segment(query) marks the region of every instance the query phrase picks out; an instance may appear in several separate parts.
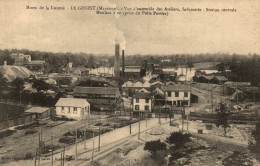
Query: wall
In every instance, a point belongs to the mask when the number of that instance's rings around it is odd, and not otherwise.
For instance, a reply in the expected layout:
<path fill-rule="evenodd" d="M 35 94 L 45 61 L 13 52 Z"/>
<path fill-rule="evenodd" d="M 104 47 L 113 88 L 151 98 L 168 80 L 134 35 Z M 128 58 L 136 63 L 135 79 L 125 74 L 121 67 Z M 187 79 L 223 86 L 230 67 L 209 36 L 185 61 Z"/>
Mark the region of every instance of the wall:
<path fill-rule="evenodd" d="M 31 123 L 36 120 L 36 117 L 32 114 L 26 114 L 28 115 L 23 115 L 19 117 L 14 118 L 4 121 L 0 123 L 0 130 L 15 126 L 21 125 L 23 124 L 27 124 Z"/>
<path fill-rule="evenodd" d="M 56 107 L 56 115 L 59 116 L 64 116 L 68 118 L 79 119 L 83 118 L 86 116 L 84 115 L 89 115 L 90 113 L 90 106 L 88 105 L 83 106 L 81 109 L 81 107 L 77 107 L 77 113 L 74 113 L 74 107 L 64 107 L 64 111 L 62 111 L 62 107 Z M 87 107 L 87 110 L 83 109 L 86 107 Z M 68 112 L 70 108 L 70 112 L 68 114 Z"/>
<path fill-rule="evenodd" d="M 145 106 L 149 106 L 149 111 L 150 113 L 152 109 L 151 106 L 151 99 L 149 99 L 149 104 L 148 102 L 147 104 L 145 99 L 139 99 L 139 103 L 136 102 L 136 99 L 133 99 L 133 111 L 146 111 L 145 108 Z M 139 105 L 139 110 L 135 110 L 135 106 L 138 105 Z"/>
<path fill-rule="evenodd" d="M 186 106 L 190 106 L 190 100 L 191 94 L 192 93 L 188 92 L 188 97 L 184 97 L 184 92 L 179 92 L 179 97 L 175 97 L 175 93 L 177 92 L 171 92 L 171 97 L 168 96 L 168 92 L 167 91 L 166 96 L 167 94 L 166 101 L 176 101 L 176 104 L 179 99 L 179 101 L 186 100 L 188 101 L 188 105 L 184 105 Z"/>

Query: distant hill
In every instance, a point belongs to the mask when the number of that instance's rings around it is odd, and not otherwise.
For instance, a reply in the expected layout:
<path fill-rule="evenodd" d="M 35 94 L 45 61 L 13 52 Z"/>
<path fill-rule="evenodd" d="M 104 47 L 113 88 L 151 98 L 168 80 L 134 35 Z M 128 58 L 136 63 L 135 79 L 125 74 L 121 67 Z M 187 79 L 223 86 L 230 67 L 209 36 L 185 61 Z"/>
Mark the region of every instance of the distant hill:
<path fill-rule="evenodd" d="M 0 66 L 0 73 L 4 75 L 3 76 L 9 81 L 13 81 L 15 78 L 19 77 L 25 79 L 23 78 L 27 78 L 32 74 L 30 70 L 24 67 L 20 66 L 15 66 L 7 65 L 3 65 L 5 66 Z"/>

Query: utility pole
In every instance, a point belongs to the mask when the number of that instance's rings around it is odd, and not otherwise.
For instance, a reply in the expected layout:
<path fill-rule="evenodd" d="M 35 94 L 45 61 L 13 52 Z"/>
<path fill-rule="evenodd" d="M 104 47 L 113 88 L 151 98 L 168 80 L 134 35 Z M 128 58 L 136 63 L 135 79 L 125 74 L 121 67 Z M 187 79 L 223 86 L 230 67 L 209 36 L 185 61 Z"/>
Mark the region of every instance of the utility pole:
<path fill-rule="evenodd" d="M 52 154 L 51 159 L 51 166 L 53 166 L 53 148 L 54 150 L 53 145 L 53 136 L 51 135 L 52 148 L 52 151 L 51 156 Z"/>
<path fill-rule="evenodd" d="M 147 127 L 147 113 L 145 114 L 146 124 L 146 129 Z"/>
<path fill-rule="evenodd" d="M 138 134 L 138 139 L 140 139 L 140 110 L 139 112 L 139 121 Z"/>
<path fill-rule="evenodd" d="M 211 89 L 211 98 L 212 108 L 212 112 L 214 112 L 214 111 L 213 108 L 214 110 L 213 106 L 214 108 L 213 101 L 213 89 Z"/>
<path fill-rule="evenodd" d="M 60 156 L 61 166 L 63 165 L 63 152 L 61 152 L 61 158 Z"/>
<path fill-rule="evenodd" d="M 98 147 L 98 151 L 100 151 L 100 143 L 101 139 L 100 141 L 101 137 L 101 118 L 99 114 L 100 121 L 99 124 L 99 138 Z M 102 112 L 102 107 L 101 110 Z"/>
<path fill-rule="evenodd" d="M 93 142 L 92 155 L 92 161 L 93 163 L 94 151 L 94 130 L 93 133 Z"/>
<path fill-rule="evenodd" d="M 64 166 L 65 160 L 65 147 L 64 145 L 63 154 L 63 166 Z"/>
<path fill-rule="evenodd" d="M 39 155 L 38 165 L 40 165 L 41 151 L 41 133 L 39 133 L 39 151 L 38 155 Z"/>
<path fill-rule="evenodd" d="M 188 130 L 188 123 L 189 125 L 188 113 L 186 117 L 187 121 L 187 132 Z"/>
<path fill-rule="evenodd" d="M 75 161 L 77 161 L 77 127 L 76 129 L 75 142 L 76 146 L 75 149 L 76 147 L 75 152 Z"/>
<path fill-rule="evenodd" d="M 161 126 L 161 107 L 158 108 L 160 109 L 159 116 L 159 123 Z"/>
<path fill-rule="evenodd" d="M 38 149 L 40 148 L 36 147 L 35 159 L 34 164 L 36 166 L 37 164 L 37 157 Z"/>
<path fill-rule="evenodd" d="M 182 114 L 182 133 L 184 129 L 184 105 L 182 100 L 182 107 L 183 105 Z"/>
<path fill-rule="evenodd" d="M 86 151 L 86 136 L 87 124 L 86 125 L 87 121 L 87 116 L 86 118 L 85 125 L 84 138 L 84 148 Z"/>

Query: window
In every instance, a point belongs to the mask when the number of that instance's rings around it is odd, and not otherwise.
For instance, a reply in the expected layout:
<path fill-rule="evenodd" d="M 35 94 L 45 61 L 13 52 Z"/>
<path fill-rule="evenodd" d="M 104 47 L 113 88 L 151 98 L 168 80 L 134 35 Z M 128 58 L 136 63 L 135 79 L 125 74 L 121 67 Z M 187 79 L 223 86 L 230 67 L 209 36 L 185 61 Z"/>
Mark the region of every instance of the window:
<path fill-rule="evenodd" d="M 63 113 L 65 112 L 64 107 L 61 108 L 61 109 L 62 114 Z"/>
<path fill-rule="evenodd" d="M 184 106 L 185 104 L 186 106 L 190 103 L 187 101 L 182 101 Z"/>
<path fill-rule="evenodd" d="M 139 105 L 135 105 L 135 110 L 139 110 Z"/>
<path fill-rule="evenodd" d="M 77 107 L 74 107 L 73 109 L 73 113 L 76 114 L 77 114 Z"/>
<path fill-rule="evenodd" d="M 149 99 L 146 99 L 146 103 L 149 103 Z"/>
<path fill-rule="evenodd" d="M 168 93 L 168 97 L 171 97 L 171 92 L 169 91 L 170 92 L 166 92 Z"/>
<path fill-rule="evenodd" d="M 139 98 L 136 98 L 136 103 L 139 103 Z"/>
<path fill-rule="evenodd" d="M 148 111 L 149 111 L 149 106 L 145 106 L 145 110 Z"/>
<path fill-rule="evenodd" d="M 175 92 L 175 97 L 179 97 L 179 92 Z"/>
<path fill-rule="evenodd" d="M 188 97 L 188 92 L 184 92 L 184 97 Z"/>
<path fill-rule="evenodd" d="M 176 105 L 176 101 L 173 101 L 173 105 Z"/>
<path fill-rule="evenodd" d="M 71 109 L 69 106 L 67 113 L 70 113 L 70 109 Z"/>

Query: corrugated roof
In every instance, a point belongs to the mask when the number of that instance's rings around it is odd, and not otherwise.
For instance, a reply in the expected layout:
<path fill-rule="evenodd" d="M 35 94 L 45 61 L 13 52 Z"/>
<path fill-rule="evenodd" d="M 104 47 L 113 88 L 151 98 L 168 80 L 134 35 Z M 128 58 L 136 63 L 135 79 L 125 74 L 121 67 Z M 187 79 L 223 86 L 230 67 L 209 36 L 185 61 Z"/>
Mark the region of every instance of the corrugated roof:
<path fill-rule="evenodd" d="M 140 70 L 142 69 L 138 68 L 125 68 L 124 72 L 127 73 L 127 72 L 131 72 L 140 73 Z"/>
<path fill-rule="evenodd" d="M 142 99 L 151 98 L 152 94 L 151 96 L 151 93 L 140 92 L 136 92 L 133 96 L 133 98 L 138 98 Z"/>
<path fill-rule="evenodd" d="M 33 107 L 29 109 L 24 112 L 31 113 L 42 113 L 50 109 L 46 107 Z"/>
<path fill-rule="evenodd" d="M 220 81 L 227 81 L 228 79 L 224 76 L 216 76 L 214 77 Z"/>
<path fill-rule="evenodd" d="M 65 106 L 76 107 L 80 107 L 86 105 L 84 104 L 89 104 L 87 100 L 86 99 L 70 98 L 60 98 L 56 104 L 54 105 L 57 106 Z"/>
<path fill-rule="evenodd" d="M 119 93 L 119 89 L 118 88 L 108 87 L 85 87 L 77 86 L 74 91 L 73 93 L 76 94 L 74 93 L 81 94 L 105 94 L 112 95 L 110 94 L 115 95 L 117 93 Z"/>
<path fill-rule="evenodd" d="M 167 91 L 190 91 L 190 87 L 187 85 L 182 85 L 178 84 L 180 85 L 167 85 L 164 90 Z"/>

